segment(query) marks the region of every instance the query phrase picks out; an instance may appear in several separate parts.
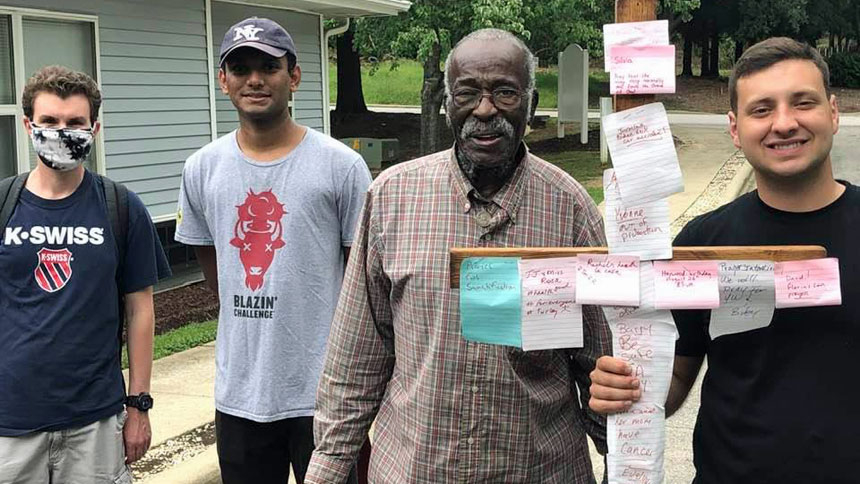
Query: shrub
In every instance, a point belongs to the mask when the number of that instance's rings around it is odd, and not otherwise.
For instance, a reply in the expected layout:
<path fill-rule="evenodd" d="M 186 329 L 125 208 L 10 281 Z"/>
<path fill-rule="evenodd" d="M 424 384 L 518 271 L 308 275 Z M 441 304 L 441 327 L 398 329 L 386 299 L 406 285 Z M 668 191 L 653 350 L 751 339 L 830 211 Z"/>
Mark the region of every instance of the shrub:
<path fill-rule="evenodd" d="M 860 88 L 860 53 L 844 52 L 839 53 L 835 53 L 829 57 L 828 61 L 831 77 L 831 85 L 835 87 Z"/>

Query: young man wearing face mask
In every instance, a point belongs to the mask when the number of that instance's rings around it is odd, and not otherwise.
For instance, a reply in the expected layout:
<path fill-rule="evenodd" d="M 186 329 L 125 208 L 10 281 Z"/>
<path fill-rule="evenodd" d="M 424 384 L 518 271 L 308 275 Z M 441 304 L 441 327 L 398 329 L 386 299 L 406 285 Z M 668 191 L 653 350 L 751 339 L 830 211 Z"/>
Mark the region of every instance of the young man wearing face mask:
<path fill-rule="evenodd" d="M 315 395 L 332 318 L 340 290 L 345 259 L 370 177 L 362 157 L 341 143 L 296 122 L 290 116 L 289 100 L 299 87 L 301 73 L 293 40 L 279 24 L 265 18 L 248 18 L 228 29 L 221 44 L 219 79 L 222 92 L 228 96 L 238 112 L 239 128 L 198 150 L 186 161 L 179 203 L 180 217 L 175 239 L 195 247 L 204 275 L 221 300 L 216 359 L 216 439 L 223 483 L 285 483 L 291 466 L 297 482 L 302 482 L 314 445 L 312 430 Z"/>
<path fill-rule="evenodd" d="M 154 321 L 152 285 L 170 272 L 147 210 L 138 197 L 129 191 L 126 246 L 118 247 L 109 216 L 103 179 L 82 167 L 100 127 L 97 118 L 102 98 L 97 85 L 88 75 L 55 65 L 38 70 L 24 87 L 22 98 L 25 126 L 39 160 L 27 176 L 0 242 L 0 393 L 0 482 L 29 483 L 60 482 L 112 483 L 131 482 L 126 465 L 140 458 L 150 445 L 151 431 L 147 411 L 153 403 L 149 394 Z M 118 333 L 123 308 L 127 329 L 129 360 L 128 398 L 121 371 Z"/>

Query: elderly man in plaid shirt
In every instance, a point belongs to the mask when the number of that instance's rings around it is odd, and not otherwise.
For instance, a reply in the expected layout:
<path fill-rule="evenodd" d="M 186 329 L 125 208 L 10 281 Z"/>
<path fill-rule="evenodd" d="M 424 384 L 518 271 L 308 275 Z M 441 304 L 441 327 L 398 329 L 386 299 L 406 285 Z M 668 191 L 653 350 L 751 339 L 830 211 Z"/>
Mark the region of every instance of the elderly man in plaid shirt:
<path fill-rule="evenodd" d="M 515 348 L 465 341 L 461 335 L 458 294 L 449 288 L 448 254 L 451 247 L 605 246 L 602 218 L 584 188 L 563 171 L 529 153 L 521 139 L 537 105 L 533 55 L 522 42 L 507 32 L 488 29 L 472 33 L 453 49 L 446 64 L 447 114 L 456 139 L 454 148 L 399 165 L 383 173 L 369 188 L 332 329 L 324 370 L 318 391 L 315 419 L 316 448 L 305 481 L 312 483 L 344 483 L 374 418 L 376 423 L 369 479 L 372 483 L 593 483 L 594 478 L 586 441 L 586 432 L 605 454 L 605 420 L 588 408 L 590 373 L 598 356 L 610 353 L 610 332 L 597 307 L 584 307 L 584 348 L 525 352 Z"/>

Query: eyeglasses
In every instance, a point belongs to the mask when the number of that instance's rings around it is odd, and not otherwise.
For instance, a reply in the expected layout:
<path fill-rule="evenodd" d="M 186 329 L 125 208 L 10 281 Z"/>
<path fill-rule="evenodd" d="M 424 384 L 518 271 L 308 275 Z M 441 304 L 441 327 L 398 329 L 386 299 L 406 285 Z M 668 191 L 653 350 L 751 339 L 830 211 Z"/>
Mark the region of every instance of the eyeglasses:
<path fill-rule="evenodd" d="M 518 108 L 521 105 L 523 93 L 517 90 L 510 88 L 499 88 L 489 93 L 473 88 L 465 88 L 456 90 L 452 94 L 452 100 L 455 106 L 466 109 L 474 109 L 480 104 L 484 97 L 490 97 L 493 104 L 499 109 L 509 110 Z"/>

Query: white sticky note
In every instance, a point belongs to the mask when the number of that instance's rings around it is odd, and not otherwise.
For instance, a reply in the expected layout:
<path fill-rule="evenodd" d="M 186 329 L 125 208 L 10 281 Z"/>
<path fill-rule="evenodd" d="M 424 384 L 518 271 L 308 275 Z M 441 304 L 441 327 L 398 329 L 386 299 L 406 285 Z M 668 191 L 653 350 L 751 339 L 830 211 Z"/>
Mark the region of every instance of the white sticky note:
<path fill-rule="evenodd" d="M 640 46 L 647 45 L 669 45 L 669 29 L 668 20 L 655 20 L 657 21 L 634 22 L 607 24 L 603 24 L 604 44 L 605 70 L 610 72 L 609 58 L 608 54 L 611 46 L 620 45 Z"/>
<path fill-rule="evenodd" d="M 719 261 L 719 275 L 720 307 L 711 311 L 709 333 L 712 339 L 725 335 L 748 331 L 768 326 L 773 318 L 775 302 L 774 273 L 774 263 L 770 261 L 733 261 Z"/>
<path fill-rule="evenodd" d="M 605 116 L 601 124 L 612 158 L 621 199 L 627 207 L 655 201 L 683 191 L 683 181 L 679 163 L 665 109 L 661 103 L 653 103 Z"/>
<path fill-rule="evenodd" d="M 782 308 L 841 305 L 841 294 L 839 264 L 837 258 L 825 258 L 797 261 L 775 263 L 775 302 L 776 308 Z"/>
<path fill-rule="evenodd" d="M 575 289 L 577 260 L 574 256 L 564 258 L 534 259 L 521 259 L 519 263 L 522 282 L 522 347 L 524 351 L 563 348 L 579 348 L 583 346 L 583 334 L 581 305 L 575 303 Z"/>
<path fill-rule="evenodd" d="M 609 322 L 613 340 L 613 355 L 627 362 L 640 382 L 641 398 L 626 412 L 607 417 L 608 471 L 609 482 L 646 482 L 642 478 L 658 479 L 652 482 L 662 482 L 665 441 L 665 411 L 664 406 L 671 380 L 674 357 L 674 349 L 677 333 L 670 311 L 653 311 L 648 318 L 628 317 Z"/>
<path fill-rule="evenodd" d="M 719 270 L 717 261 L 704 260 L 706 261 L 654 261 L 655 292 L 655 308 L 660 309 L 710 309 L 719 307 Z"/>
<path fill-rule="evenodd" d="M 669 219 L 669 205 L 667 199 L 636 205 L 626 206 L 621 199 L 614 170 L 610 169 L 604 171 L 605 229 L 610 254 L 636 255 L 642 260 L 671 259 L 673 254 Z"/>
<path fill-rule="evenodd" d="M 639 306 L 639 258 L 635 256 L 580 254 L 577 258 L 576 296 L 578 304 L 588 304 L 618 306 Z"/>
<path fill-rule="evenodd" d="M 674 93 L 676 89 L 675 80 L 675 48 L 673 44 L 666 46 L 615 46 L 610 48 L 610 94 L 624 95 L 645 94 Z"/>

